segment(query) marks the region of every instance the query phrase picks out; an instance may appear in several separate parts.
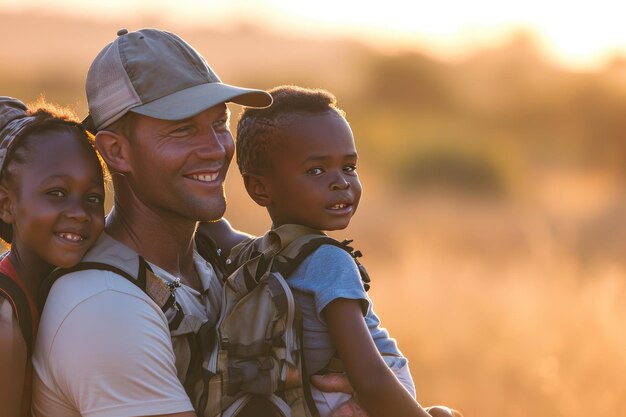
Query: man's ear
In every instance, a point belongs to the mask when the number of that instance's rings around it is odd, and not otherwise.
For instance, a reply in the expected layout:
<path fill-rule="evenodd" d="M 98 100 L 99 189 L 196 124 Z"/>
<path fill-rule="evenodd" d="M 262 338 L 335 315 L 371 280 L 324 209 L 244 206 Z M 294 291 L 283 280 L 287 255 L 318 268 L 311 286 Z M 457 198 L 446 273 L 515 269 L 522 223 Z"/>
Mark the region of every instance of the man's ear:
<path fill-rule="evenodd" d="M 262 175 L 246 173 L 243 176 L 243 178 L 245 187 L 250 197 L 259 205 L 263 207 L 267 207 L 271 202 L 271 196 L 269 188 L 266 183 L 265 179 Z"/>
<path fill-rule="evenodd" d="M 130 153 L 130 144 L 128 139 L 123 135 L 110 131 L 103 130 L 98 132 L 95 137 L 96 146 L 100 154 L 110 169 L 117 172 L 126 173 L 130 171 L 130 163 L 129 159 Z"/>
<path fill-rule="evenodd" d="M 0 185 L 0 218 L 4 223 L 11 224 L 14 222 L 13 209 L 13 198 L 9 191 L 4 185 Z"/>

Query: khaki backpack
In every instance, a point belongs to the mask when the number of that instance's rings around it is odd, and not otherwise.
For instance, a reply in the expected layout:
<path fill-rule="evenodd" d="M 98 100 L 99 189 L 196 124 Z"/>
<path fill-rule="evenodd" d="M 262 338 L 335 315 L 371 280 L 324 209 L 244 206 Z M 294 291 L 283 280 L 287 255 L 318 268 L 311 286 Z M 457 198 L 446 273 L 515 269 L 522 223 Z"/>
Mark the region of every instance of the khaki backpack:
<path fill-rule="evenodd" d="M 322 245 L 329 244 L 342 248 L 351 254 L 359 267 L 366 289 L 370 279 L 356 258 L 362 255 L 348 246 L 350 241 L 339 242 L 320 231 L 299 225 L 282 225 L 259 238 L 246 240 L 233 249 L 226 263 L 230 273 L 224 282 L 222 308 L 219 321 L 215 330 L 214 345 L 204 360 L 207 385 L 205 395 L 201 395 L 195 405 L 198 412 L 206 417 L 229 417 L 239 415 L 250 401 L 261 397 L 270 403 L 276 416 L 311 417 L 319 415 L 311 397 L 304 367 L 301 340 L 301 318 L 287 281 L 290 275 L 304 259 Z M 295 371 L 298 375 L 297 382 L 287 384 L 287 376 Z"/>

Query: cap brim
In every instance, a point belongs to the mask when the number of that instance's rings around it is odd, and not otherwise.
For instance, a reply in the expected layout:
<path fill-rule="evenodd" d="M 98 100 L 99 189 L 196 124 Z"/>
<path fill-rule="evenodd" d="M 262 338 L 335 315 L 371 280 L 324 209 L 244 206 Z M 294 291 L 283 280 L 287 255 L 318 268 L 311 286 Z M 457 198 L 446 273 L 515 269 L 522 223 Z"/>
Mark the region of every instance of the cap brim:
<path fill-rule="evenodd" d="M 270 94 L 261 90 L 243 88 L 217 82 L 198 85 L 169 95 L 140 106 L 134 107 L 128 111 L 163 120 L 179 120 L 191 117 L 209 108 L 221 103 L 231 102 L 250 107 L 266 107 L 272 104 L 272 98 Z"/>

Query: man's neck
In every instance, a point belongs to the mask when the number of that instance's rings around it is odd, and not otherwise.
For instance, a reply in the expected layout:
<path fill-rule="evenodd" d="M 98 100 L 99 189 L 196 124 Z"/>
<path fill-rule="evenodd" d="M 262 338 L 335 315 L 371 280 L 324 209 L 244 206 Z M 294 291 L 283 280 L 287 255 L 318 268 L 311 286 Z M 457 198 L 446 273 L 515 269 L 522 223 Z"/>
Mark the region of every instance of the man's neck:
<path fill-rule="evenodd" d="M 173 275 L 180 278 L 182 282 L 187 285 L 198 289 L 199 283 L 193 261 L 193 239 L 197 223 L 186 219 L 168 217 L 167 219 L 150 210 L 123 210 L 118 204 L 107 217 L 105 229 L 110 236 L 128 246 L 139 254 L 147 261 L 158 266 Z"/>

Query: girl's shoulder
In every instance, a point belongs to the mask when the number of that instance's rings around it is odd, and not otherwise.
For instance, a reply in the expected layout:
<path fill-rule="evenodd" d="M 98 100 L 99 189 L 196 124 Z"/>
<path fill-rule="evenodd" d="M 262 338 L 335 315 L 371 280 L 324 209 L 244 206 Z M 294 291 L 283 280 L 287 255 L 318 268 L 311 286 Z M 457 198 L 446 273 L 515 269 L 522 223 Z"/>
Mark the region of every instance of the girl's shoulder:
<path fill-rule="evenodd" d="M 30 300 L 24 288 L 7 258 L 0 260 L 0 300 L 2 301 L 0 319 L 2 323 L 2 337 L 5 338 L 13 339 L 12 335 L 18 335 L 20 339 L 25 340 L 29 355 L 32 351 L 34 336 L 35 320 L 32 300 Z"/>
<path fill-rule="evenodd" d="M 20 340 L 23 345 L 25 342 L 20 326 L 15 313 L 12 301 L 1 292 L 0 293 L 0 351 L 4 352 L 3 355 L 7 353 L 6 350 L 10 348 L 13 349 L 15 345 L 14 341 Z"/>

